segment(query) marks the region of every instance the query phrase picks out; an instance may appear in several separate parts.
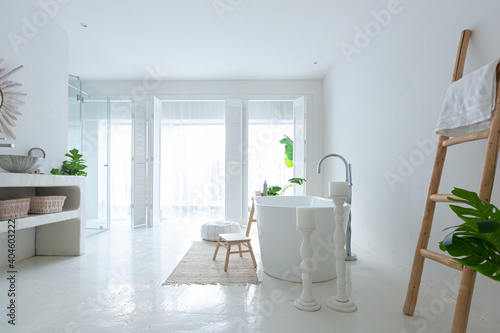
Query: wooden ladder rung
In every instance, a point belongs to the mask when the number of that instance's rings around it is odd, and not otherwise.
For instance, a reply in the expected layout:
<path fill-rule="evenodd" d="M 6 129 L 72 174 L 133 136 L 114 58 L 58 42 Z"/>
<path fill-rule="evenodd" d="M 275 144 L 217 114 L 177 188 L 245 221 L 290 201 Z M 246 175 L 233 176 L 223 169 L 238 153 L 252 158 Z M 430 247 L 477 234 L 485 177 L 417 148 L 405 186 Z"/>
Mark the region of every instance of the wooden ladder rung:
<path fill-rule="evenodd" d="M 450 200 L 447 198 L 450 197 L 456 199 L 460 199 L 460 198 L 454 195 L 450 194 L 431 194 L 429 199 L 435 202 L 454 202 Z"/>
<path fill-rule="evenodd" d="M 469 134 L 452 138 L 450 139 L 444 140 L 442 144 L 443 147 L 447 147 L 463 143 L 468 142 L 479 140 L 486 139 L 488 138 L 490 133 L 490 129 L 488 129 L 483 131 Z"/>
<path fill-rule="evenodd" d="M 455 261 L 455 260 L 448 256 L 426 249 L 420 249 L 420 254 L 424 257 L 435 261 L 457 270 L 462 271 L 463 269 L 463 265 Z"/>

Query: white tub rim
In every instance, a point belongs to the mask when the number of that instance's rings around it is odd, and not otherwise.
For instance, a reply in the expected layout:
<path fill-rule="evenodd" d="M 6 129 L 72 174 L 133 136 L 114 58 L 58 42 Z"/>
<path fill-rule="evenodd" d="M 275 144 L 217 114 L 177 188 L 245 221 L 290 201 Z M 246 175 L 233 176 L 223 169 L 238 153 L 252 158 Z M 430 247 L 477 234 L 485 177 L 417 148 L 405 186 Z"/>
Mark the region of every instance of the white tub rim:
<path fill-rule="evenodd" d="M 332 200 L 325 198 L 314 196 L 261 196 L 255 198 L 255 205 L 264 207 L 287 208 L 306 207 L 321 208 L 333 208 L 334 204 Z M 278 200 L 282 200 L 286 199 L 295 200 L 290 198 L 294 198 L 309 199 L 309 204 L 304 203 L 299 205 L 296 205 L 291 203 L 287 205 L 279 204 L 260 203 L 259 201 L 266 200 L 269 198 L 275 198 Z M 315 203 L 320 202 L 328 205 L 322 206 L 324 205 L 316 206 Z"/>

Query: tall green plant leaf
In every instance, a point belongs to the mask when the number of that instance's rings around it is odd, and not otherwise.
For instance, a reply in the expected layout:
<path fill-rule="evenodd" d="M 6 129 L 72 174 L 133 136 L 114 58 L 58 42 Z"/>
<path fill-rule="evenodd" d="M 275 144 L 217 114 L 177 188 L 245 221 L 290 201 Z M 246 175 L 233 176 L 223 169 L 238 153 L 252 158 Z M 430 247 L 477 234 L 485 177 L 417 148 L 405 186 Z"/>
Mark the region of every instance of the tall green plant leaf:
<path fill-rule="evenodd" d="M 449 197 L 450 201 L 459 202 L 472 207 L 467 207 L 452 205 L 450 207 L 464 223 L 455 227 L 455 231 L 448 234 L 440 244 L 440 249 L 448 253 L 458 262 L 464 265 L 471 267 L 480 273 L 500 282 L 500 213 L 495 206 L 480 199 L 477 194 L 463 189 L 455 188 L 451 193 L 460 198 L 458 199 Z"/>
<path fill-rule="evenodd" d="M 295 184 L 302 185 L 305 181 L 306 183 L 306 179 L 298 178 L 293 178 L 289 179 L 289 182 L 293 184 Z"/>
<path fill-rule="evenodd" d="M 293 167 L 293 141 L 286 135 L 284 135 L 284 137 L 280 142 L 280 143 L 285 145 L 285 153 L 284 151 L 285 156 L 284 161 L 285 161 L 285 165 L 289 168 Z"/>

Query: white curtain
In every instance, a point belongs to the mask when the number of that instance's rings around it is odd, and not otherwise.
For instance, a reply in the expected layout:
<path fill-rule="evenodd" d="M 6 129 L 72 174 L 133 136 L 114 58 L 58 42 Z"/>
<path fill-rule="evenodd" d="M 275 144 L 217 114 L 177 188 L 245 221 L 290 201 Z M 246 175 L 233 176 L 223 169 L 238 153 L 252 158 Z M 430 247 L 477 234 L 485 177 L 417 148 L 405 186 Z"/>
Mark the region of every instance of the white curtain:
<path fill-rule="evenodd" d="M 163 101 L 161 132 L 161 200 L 162 217 L 168 219 L 177 218 L 185 218 L 197 222 L 224 218 L 225 147 L 225 128 L 224 121 L 225 105 L 224 101 Z"/>
<path fill-rule="evenodd" d="M 248 106 L 249 123 L 248 134 L 248 185 L 249 197 L 254 196 L 256 190 L 261 190 L 265 179 L 269 187 L 274 186 L 285 187 L 289 179 L 293 177 L 293 169 L 286 167 L 284 160 L 284 145 L 279 142 L 286 135 L 293 140 L 294 133 L 293 126 L 293 101 L 249 101 Z M 288 189 L 284 195 L 292 195 L 294 190 Z"/>

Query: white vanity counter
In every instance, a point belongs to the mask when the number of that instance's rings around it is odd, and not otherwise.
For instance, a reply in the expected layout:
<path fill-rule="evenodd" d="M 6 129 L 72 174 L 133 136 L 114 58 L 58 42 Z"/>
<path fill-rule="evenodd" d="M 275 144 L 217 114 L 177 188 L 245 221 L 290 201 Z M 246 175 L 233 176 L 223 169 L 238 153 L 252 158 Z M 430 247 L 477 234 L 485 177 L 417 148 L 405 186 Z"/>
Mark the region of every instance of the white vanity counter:
<path fill-rule="evenodd" d="M 77 176 L 64 176 L 8 173 L 0 173 L 0 198 L 42 195 L 62 195 L 66 196 L 62 212 L 50 214 L 31 214 L 24 218 L 16 219 L 16 232 L 34 228 L 34 243 L 35 255 L 82 255 L 85 250 L 85 177 Z M 6 235 L 8 221 L 0 221 L 0 238 Z M 0 267 L 3 263 L 0 259 Z"/>

